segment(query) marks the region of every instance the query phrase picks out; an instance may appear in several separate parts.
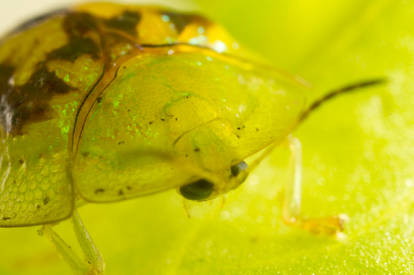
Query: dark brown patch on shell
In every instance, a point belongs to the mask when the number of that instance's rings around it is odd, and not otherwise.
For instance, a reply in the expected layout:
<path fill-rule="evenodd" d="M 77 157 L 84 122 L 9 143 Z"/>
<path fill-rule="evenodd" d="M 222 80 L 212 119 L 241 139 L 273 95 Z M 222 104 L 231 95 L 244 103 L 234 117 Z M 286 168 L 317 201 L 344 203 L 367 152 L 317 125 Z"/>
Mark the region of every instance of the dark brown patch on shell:
<path fill-rule="evenodd" d="M 35 122 L 47 120 L 51 111 L 49 102 L 54 95 L 68 93 L 72 88 L 59 78 L 54 73 L 49 71 L 44 64 L 41 64 L 24 86 L 12 86 L 9 80 L 12 76 L 7 74 L 11 70 L 3 70 L 7 73 L 0 73 L 0 94 L 1 98 L 0 105 L 0 120 L 5 130 L 13 134 L 22 134 L 22 129 L 25 124 Z M 0 68 L 5 66 L 0 65 Z"/>
<path fill-rule="evenodd" d="M 206 18 L 202 16 L 195 14 L 185 14 L 176 12 L 172 12 L 168 11 L 169 12 L 162 12 L 162 15 L 164 15 L 168 16 L 170 21 L 175 27 L 177 31 L 177 33 L 181 33 L 185 28 L 188 25 L 192 23 L 199 23 L 200 25 L 207 26 L 210 24 L 210 21 Z"/>
<path fill-rule="evenodd" d="M 68 43 L 61 47 L 49 53 L 46 58 L 49 60 L 59 59 L 66 60 L 73 62 L 79 57 L 85 54 L 89 54 L 92 58 L 97 59 L 100 57 L 101 52 L 100 48 L 96 42 L 91 38 L 86 35 L 96 32 L 98 28 L 96 18 L 89 14 L 85 13 L 68 13 L 64 19 L 63 24 L 63 28 L 66 33 L 68 37 Z"/>
<path fill-rule="evenodd" d="M 106 26 L 110 28 L 119 29 L 117 30 L 123 31 L 135 36 L 137 35 L 137 31 L 136 28 L 139 23 L 141 19 L 141 14 L 137 12 L 129 11 L 125 11 L 124 13 L 120 15 L 103 21 Z"/>
<path fill-rule="evenodd" d="M 95 17 L 87 13 L 75 12 L 66 15 L 63 24 L 64 31 L 68 34 L 69 37 L 81 37 L 85 35 L 89 32 L 92 31 L 96 31 L 98 28 L 98 23 Z"/>
<path fill-rule="evenodd" d="M 98 59 L 99 57 L 100 50 L 96 43 L 91 39 L 89 38 L 78 37 L 74 37 L 70 39 L 68 44 L 51 52 L 47 56 L 47 60 L 59 59 L 66 60 L 73 62 L 79 57 L 85 54 L 91 55 L 90 56 L 95 59 Z"/>

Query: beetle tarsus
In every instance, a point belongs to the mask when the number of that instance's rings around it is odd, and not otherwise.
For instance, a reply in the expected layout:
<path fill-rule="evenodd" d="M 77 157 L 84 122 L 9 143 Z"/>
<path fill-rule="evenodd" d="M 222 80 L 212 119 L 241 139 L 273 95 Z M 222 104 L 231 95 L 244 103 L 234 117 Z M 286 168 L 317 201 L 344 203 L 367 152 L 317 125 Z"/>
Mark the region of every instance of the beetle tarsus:
<path fill-rule="evenodd" d="M 344 232 L 345 226 L 349 219 L 346 214 L 339 214 L 341 215 L 308 219 L 304 218 L 299 218 L 292 220 L 284 219 L 285 224 L 292 226 L 298 227 L 311 233 L 317 235 L 322 235 L 327 236 L 334 237 L 338 239 L 343 239 L 346 235 L 342 232 Z"/>

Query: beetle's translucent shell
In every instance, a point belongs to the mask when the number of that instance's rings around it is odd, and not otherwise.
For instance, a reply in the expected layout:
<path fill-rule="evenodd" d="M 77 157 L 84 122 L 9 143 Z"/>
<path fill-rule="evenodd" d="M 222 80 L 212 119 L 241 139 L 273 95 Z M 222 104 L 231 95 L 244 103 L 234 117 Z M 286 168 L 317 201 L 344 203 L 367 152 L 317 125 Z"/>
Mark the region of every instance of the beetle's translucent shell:
<path fill-rule="evenodd" d="M 144 195 L 183 185 L 202 176 L 216 183 L 215 193 L 227 190 L 226 182 L 231 175 L 231 167 L 249 156 L 282 139 L 291 131 L 304 107 L 304 95 L 301 86 L 292 78 L 268 67 L 255 63 L 222 28 L 201 16 L 172 12 L 158 8 L 105 4 L 90 4 L 48 14 L 24 24 L 3 38 L 0 45 L 0 132 L 1 136 L 0 199 L 0 226 L 22 226 L 54 222 L 71 216 L 76 196 L 95 202 L 116 201 Z"/>

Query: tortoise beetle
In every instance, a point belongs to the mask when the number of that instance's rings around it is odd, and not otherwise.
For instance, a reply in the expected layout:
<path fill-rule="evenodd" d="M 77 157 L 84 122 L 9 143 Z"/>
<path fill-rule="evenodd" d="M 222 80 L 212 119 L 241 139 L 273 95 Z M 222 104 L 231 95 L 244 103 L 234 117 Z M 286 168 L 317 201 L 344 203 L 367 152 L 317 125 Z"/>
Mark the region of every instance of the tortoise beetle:
<path fill-rule="evenodd" d="M 301 143 L 290 134 L 311 112 L 327 100 L 346 92 L 382 83 L 383 79 L 369 80 L 332 91 L 322 98 L 309 104 L 306 100 L 307 85 L 299 78 L 275 69 L 259 61 L 241 47 L 223 28 L 200 15 L 181 13 L 157 7 L 95 3 L 52 12 L 26 22 L 0 39 L 0 134 L 1 138 L 0 197 L 0 227 L 10 227 L 43 225 L 43 233 L 50 238 L 64 258 L 75 270 L 89 274 L 101 274 L 104 270 L 104 261 L 75 210 L 78 206 L 88 202 L 102 203 L 126 200 L 175 188 L 187 199 L 200 201 L 209 200 L 238 187 L 261 160 L 267 156 L 277 144 L 287 144 L 292 152 L 294 166 L 291 181 L 286 184 L 284 221 L 316 233 L 334 235 L 342 232 L 344 218 L 340 216 L 306 220 L 300 216 Z M 78 258 L 52 228 L 53 224 L 70 217 L 73 221 L 75 233 L 88 260 L 86 264 Z M 250 164 L 245 160 L 255 155 Z"/>

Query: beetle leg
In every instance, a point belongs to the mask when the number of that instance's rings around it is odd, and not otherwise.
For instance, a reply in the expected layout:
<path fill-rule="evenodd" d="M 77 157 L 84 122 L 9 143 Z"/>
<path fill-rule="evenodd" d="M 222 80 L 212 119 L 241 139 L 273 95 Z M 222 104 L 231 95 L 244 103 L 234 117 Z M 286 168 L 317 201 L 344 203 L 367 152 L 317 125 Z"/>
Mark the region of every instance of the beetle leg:
<path fill-rule="evenodd" d="M 86 257 L 88 265 L 90 266 L 88 275 L 94 275 L 103 274 L 105 267 L 105 263 L 102 255 L 94 243 L 91 237 L 83 223 L 77 211 L 74 211 L 72 218 L 72 221 L 75 234 L 82 249 Z"/>
<path fill-rule="evenodd" d="M 87 274 L 89 270 L 87 264 L 78 257 L 74 252 L 71 247 L 52 229 L 52 225 L 46 225 L 41 229 L 41 233 L 45 235 L 48 239 L 52 241 L 56 248 L 58 252 L 64 260 L 72 269 L 76 274 Z"/>
<path fill-rule="evenodd" d="M 79 214 L 75 211 L 72 216 L 72 220 L 74 231 L 81 248 L 85 255 L 87 262 L 83 260 L 77 255 L 74 252 L 71 247 L 52 229 L 52 225 L 46 225 L 42 228 L 41 233 L 44 233 L 54 244 L 57 250 L 66 262 L 69 264 L 76 274 L 89 275 L 98 275 L 104 273 L 105 264 L 103 258 L 86 229 L 81 220 Z"/>
<path fill-rule="evenodd" d="M 329 217 L 314 218 L 310 219 L 301 217 L 301 205 L 302 171 L 302 150 L 300 141 L 296 138 L 292 136 L 288 136 L 288 145 L 291 153 L 289 179 L 286 183 L 283 208 L 283 219 L 286 224 L 299 227 L 315 234 L 328 235 L 339 237 L 343 236 L 344 224 L 347 219 L 346 215 L 341 215 Z"/>

